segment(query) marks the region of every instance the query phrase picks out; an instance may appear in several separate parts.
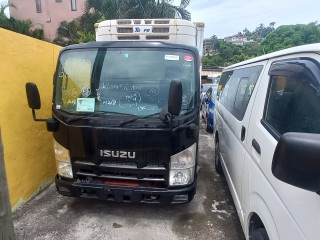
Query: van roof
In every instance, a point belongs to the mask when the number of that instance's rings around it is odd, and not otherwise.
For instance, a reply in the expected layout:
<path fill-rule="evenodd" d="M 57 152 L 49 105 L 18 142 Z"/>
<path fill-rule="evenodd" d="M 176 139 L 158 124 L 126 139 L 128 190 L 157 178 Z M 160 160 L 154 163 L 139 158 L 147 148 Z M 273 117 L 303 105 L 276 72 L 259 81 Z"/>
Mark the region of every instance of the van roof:
<path fill-rule="evenodd" d="M 320 53 L 320 43 L 316 43 L 314 44 L 310 44 L 294 47 L 278 51 L 264 55 L 254 58 L 235 64 L 232 65 L 225 68 L 223 69 L 226 70 L 230 69 L 232 68 L 249 64 L 265 60 L 273 58 L 282 56 L 295 54 L 300 53 Z"/>

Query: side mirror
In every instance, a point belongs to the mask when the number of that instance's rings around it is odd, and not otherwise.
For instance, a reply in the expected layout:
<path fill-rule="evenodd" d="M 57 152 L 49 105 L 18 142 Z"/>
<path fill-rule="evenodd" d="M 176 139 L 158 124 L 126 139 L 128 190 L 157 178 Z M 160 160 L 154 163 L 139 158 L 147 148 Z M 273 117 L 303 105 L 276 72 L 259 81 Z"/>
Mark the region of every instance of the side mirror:
<path fill-rule="evenodd" d="M 45 119 L 39 119 L 37 118 L 35 113 L 35 109 L 39 110 L 41 108 L 41 104 L 40 95 L 36 84 L 31 82 L 27 82 L 29 83 L 26 83 L 26 93 L 29 107 L 32 109 L 32 113 L 34 121 L 44 121 L 46 122 L 47 130 L 50 132 L 54 132 L 58 130 L 59 126 L 59 124 L 57 120 L 53 118 Z"/>
<path fill-rule="evenodd" d="M 320 134 L 298 133 L 284 133 L 281 137 L 275 150 L 272 165 L 272 172 L 275 177 L 282 181 L 297 187 L 320 194 L 320 158 L 319 160 L 320 152 Z"/>
<path fill-rule="evenodd" d="M 182 85 L 181 81 L 173 80 L 172 80 L 170 84 L 169 94 L 168 105 L 168 111 L 171 115 L 176 116 L 178 116 L 180 113 L 182 105 Z"/>
<path fill-rule="evenodd" d="M 41 102 L 39 92 L 36 84 L 31 82 L 27 82 L 29 83 L 26 83 L 26 93 L 29 107 L 32 109 L 37 109 L 37 110 L 41 108 Z"/>

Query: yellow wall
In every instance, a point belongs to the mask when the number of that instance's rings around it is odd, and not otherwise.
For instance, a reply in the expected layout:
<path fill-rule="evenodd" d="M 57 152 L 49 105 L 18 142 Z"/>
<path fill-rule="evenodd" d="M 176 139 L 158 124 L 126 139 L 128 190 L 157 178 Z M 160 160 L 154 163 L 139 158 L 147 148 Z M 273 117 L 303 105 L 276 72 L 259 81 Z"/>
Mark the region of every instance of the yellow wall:
<path fill-rule="evenodd" d="M 11 204 L 14 209 L 29 199 L 53 180 L 56 171 L 53 150 L 53 145 L 52 134 L 46 131 L 46 127 L 45 122 L 33 122 L 31 111 L 28 106 L 25 90 L 25 83 L 30 81 L 36 83 L 38 87 L 42 101 L 40 110 L 36 111 L 38 118 L 47 118 L 51 116 L 51 107 L 53 80 L 53 74 L 57 59 L 60 47 L 52 44 L 9 31 L 0 28 L 0 123 L 4 148 L 4 154 Z"/>

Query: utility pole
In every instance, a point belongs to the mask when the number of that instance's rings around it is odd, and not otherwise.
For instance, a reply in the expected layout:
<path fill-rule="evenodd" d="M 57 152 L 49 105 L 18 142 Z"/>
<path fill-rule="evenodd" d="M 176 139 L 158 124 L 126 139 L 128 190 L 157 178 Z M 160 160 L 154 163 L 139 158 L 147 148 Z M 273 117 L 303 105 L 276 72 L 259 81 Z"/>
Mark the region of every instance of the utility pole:
<path fill-rule="evenodd" d="M 15 240 L 15 237 L 13 224 L 12 217 L 12 212 L 9 197 L 8 187 L 7 182 L 5 166 L 4 161 L 4 154 L 2 141 L 1 134 L 1 127 L 0 129 L 0 240 Z"/>

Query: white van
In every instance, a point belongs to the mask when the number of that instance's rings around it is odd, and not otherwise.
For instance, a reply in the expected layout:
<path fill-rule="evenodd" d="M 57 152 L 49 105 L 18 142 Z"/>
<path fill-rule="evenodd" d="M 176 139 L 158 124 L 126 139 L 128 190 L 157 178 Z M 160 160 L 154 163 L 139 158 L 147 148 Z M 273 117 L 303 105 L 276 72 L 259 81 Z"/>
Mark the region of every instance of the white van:
<path fill-rule="evenodd" d="M 216 171 L 225 176 L 235 204 L 246 239 L 298 240 L 305 239 L 320 239 L 320 44 L 312 44 L 279 51 L 236 64 L 224 69 L 218 88 L 214 122 L 215 158 Z"/>

